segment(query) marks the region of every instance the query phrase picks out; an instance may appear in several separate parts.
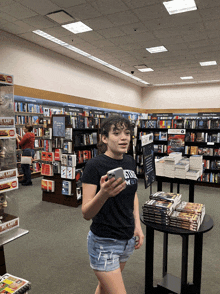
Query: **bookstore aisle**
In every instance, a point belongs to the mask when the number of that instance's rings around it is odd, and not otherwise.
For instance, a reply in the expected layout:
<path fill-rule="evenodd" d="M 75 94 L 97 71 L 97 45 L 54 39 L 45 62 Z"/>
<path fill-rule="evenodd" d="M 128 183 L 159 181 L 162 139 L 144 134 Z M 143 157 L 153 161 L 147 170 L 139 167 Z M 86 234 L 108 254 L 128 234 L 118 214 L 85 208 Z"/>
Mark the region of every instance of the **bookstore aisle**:
<path fill-rule="evenodd" d="M 16 202 L 20 219 L 20 226 L 25 229 L 29 230 L 29 234 L 4 246 L 7 271 L 12 274 L 31 281 L 31 286 L 30 294 L 61 294 L 65 293 L 74 294 L 94 294 L 97 283 L 96 279 L 89 265 L 86 242 L 86 238 L 90 223 L 84 220 L 81 213 L 81 206 L 75 208 L 46 202 L 42 202 L 41 177 L 33 180 L 33 186 L 20 186 L 18 190 L 12 191 L 8 196 L 10 201 Z M 206 207 L 206 213 L 212 217 L 215 225 L 213 229 L 204 236 L 203 245 L 203 265 L 201 294 L 220 294 L 219 276 L 220 236 L 220 226 L 218 225 L 220 221 L 220 196 L 219 189 L 208 187 L 195 186 L 195 202 L 204 203 Z M 135 251 L 126 266 L 123 275 L 128 294 L 144 294 L 145 245 L 140 249 Z M 180 276 L 181 254 L 181 237 L 177 236 L 169 236 L 169 250 L 168 271 L 176 276 Z M 155 284 L 161 280 L 162 272 L 162 234 L 155 231 L 155 249 L 154 278 Z M 142 211 L 142 206 L 149 197 L 150 189 L 145 190 L 143 180 L 140 178 L 139 183 L 138 191 L 140 206 L 140 211 Z M 183 200 L 188 200 L 188 186 L 181 186 L 180 190 Z M 192 264 L 191 259 L 193 246 L 189 246 L 189 277 L 192 277 Z M 169 185 L 164 182 L 163 191 L 169 191 Z M 156 183 L 153 183 L 152 192 L 156 192 Z M 190 237 L 190 245 L 194 241 Z M 145 233 L 145 228 L 143 225 L 143 230 Z"/>

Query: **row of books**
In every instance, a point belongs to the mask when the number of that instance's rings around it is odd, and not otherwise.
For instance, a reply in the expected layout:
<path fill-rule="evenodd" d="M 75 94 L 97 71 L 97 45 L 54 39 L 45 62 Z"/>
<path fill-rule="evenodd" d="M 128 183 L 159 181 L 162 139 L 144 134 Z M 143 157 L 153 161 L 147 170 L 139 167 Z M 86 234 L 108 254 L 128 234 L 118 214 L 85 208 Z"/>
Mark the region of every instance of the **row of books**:
<path fill-rule="evenodd" d="M 142 208 L 144 221 L 157 223 L 163 225 L 185 229 L 194 231 L 198 231 L 200 226 L 203 221 L 205 214 L 205 205 L 200 203 L 194 203 L 182 201 L 182 195 L 178 193 L 169 193 L 160 191 L 150 195 L 149 199 L 144 204 Z"/>
<path fill-rule="evenodd" d="M 167 145 L 163 145 L 159 144 L 158 146 L 158 144 L 154 144 L 154 152 L 161 153 L 166 153 L 167 151 Z"/>
<path fill-rule="evenodd" d="M 213 142 L 220 143 L 220 132 L 213 134 L 211 134 L 203 132 L 186 132 L 186 135 L 185 142 Z"/>
<path fill-rule="evenodd" d="M 198 181 L 205 182 L 214 183 L 219 184 L 220 182 L 220 173 L 212 173 L 214 172 L 208 173 L 204 172 L 200 178 L 199 177 Z"/>
<path fill-rule="evenodd" d="M 14 102 L 14 111 L 17 112 L 22 112 L 39 113 L 43 113 L 43 106 L 41 105 L 31 103 L 21 102 Z"/>
<path fill-rule="evenodd" d="M 140 120 L 139 127 L 144 128 L 167 128 L 188 129 L 220 129 L 220 120 L 219 118 L 207 119 L 200 119 L 202 118 L 194 119 L 183 118 L 175 119 L 168 119 L 170 118 L 163 119 L 155 118 L 157 119 Z"/>
<path fill-rule="evenodd" d="M 75 134 L 74 137 L 74 143 L 75 147 L 80 146 L 90 145 L 97 144 L 98 139 L 97 136 L 98 136 L 97 132 L 92 132 L 94 133 Z"/>
<path fill-rule="evenodd" d="M 220 160 L 207 160 L 203 159 L 204 168 L 207 169 L 209 169 L 220 170 Z"/>
<path fill-rule="evenodd" d="M 27 116 L 15 115 L 15 124 L 18 125 L 22 125 L 26 124 L 35 125 L 43 124 L 43 117 L 39 116 Z"/>
<path fill-rule="evenodd" d="M 185 154 L 188 155 L 197 155 L 214 156 L 220 156 L 220 151 L 219 153 L 220 148 L 216 149 L 218 148 L 201 147 L 197 146 L 185 146 Z"/>

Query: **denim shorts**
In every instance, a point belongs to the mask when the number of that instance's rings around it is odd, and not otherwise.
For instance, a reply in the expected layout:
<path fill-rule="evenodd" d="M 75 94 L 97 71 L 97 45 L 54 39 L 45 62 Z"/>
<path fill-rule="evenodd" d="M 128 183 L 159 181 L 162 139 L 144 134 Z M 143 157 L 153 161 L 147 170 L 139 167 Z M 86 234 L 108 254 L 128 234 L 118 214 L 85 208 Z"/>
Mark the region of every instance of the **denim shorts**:
<path fill-rule="evenodd" d="M 115 270 L 119 268 L 121 262 L 126 262 L 132 254 L 134 250 L 135 244 L 135 237 L 133 237 L 129 240 L 120 240 L 116 239 L 99 237 L 90 231 L 89 232 L 87 237 L 88 247 L 88 251 L 90 259 L 90 265 L 92 269 L 100 271 L 111 271 Z"/>

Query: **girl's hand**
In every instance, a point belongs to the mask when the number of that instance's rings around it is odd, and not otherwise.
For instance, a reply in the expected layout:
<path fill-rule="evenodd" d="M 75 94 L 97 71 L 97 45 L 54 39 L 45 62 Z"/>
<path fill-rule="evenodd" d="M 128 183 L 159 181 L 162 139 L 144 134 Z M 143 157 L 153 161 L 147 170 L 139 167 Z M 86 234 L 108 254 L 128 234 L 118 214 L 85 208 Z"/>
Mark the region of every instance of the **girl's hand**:
<path fill-rule="evenodd" d="M 108 179 L 107 175 L 105 175 L 101 177 L 100 184 L 100 190 L 106 198 L 114 197 L 120 193 L 120 192 L 124 190 L 126 186 L 126 182 L 124 180 L 124 182 L 120 184 L 120 183 L 122 180 L 122 178 L 120 178 L 116 180 L 113 178 L 109 179 L 111 180 L 106 180 Z"/>
<path fill-rule="evenodd" d="M 139 249 L 143 244 L 144 240 L 144 235 L 142 230 L 141 227 L 136 227 L 134 233 L 135 238 L 136 236 L 136 242 L 135 249 Z"/>

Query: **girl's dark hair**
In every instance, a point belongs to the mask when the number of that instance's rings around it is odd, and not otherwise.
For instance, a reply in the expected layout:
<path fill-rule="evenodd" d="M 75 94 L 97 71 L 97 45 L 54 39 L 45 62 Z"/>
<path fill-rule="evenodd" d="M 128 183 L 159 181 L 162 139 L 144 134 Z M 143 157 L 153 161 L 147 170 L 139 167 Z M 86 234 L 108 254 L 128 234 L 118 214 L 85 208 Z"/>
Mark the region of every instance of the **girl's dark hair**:
<path fill-rule="evenodd" d="M 33 126 L 28 124 L 26 124 L 25 127 L 28 131 L 28 132 L 32 132 L 33 128 Z"/>
<path fill-rule="evenodd" d="M 113 115 L 103 120 L 102 124 L 101 122 L 101 139 L 102 137 L 103 135 L 107 137 L 108 137 L 110 131 L 112 126 L 114 126 L 113 130 L 122 129 L 120 128 L 125 128 L 131 132 L 131 136 L 132 136 L 133 128 L 130 121 L 124 117 L 123 117 L 119 115 Z M 102 138 L 98 144 L 98 148 L 99 154 L 101 153 L 105 153 L 107 149 L 107 147 L 105 143 L 103 143 Z"/>

